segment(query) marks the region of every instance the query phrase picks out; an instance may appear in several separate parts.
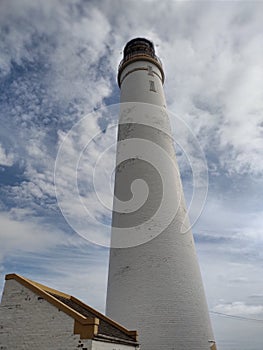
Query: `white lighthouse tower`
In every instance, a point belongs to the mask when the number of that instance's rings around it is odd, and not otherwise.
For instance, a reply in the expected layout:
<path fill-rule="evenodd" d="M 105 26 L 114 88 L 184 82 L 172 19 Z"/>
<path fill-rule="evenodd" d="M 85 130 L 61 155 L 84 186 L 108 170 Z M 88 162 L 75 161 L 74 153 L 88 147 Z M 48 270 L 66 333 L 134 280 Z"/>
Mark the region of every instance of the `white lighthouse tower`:
<path fill-rule="evenodd" d="M 180 177 L 170 130 L 170 126 L 163 89 L 164 75 L 162 66 L 156 55 L 152 42 L 143 38 L 137 38 L 128 42 L 124 49 L 124 57 L 119 67 L 118 80 L 121 91 L 121 101 L 117 153 L 117 162 L 115 178 L 115 193 L 113 210 L 112 231 L 106 310 L 108 316 L 130 329 L 137 329 L 142 350 L 205 350 L 216 349 L 192 234 L 187 217 Z"/>

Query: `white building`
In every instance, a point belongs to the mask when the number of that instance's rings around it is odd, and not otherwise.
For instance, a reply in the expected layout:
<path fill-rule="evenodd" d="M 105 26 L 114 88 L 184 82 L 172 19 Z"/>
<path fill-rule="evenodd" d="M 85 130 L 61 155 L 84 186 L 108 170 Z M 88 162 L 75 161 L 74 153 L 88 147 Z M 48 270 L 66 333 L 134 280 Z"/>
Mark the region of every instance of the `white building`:
<path fill-rule="evenodd" d="M 136 38 L 127 43 L 124 49 L 124 57 L 119 67 L 118 80 L 121 92 L 121 100 L 117 152 L 117 162 L 115 176 L 115 194 L 113 207 L 112 236 L 106 309 L 106 314 L 128 328 L 138 329 L 141 350 L 203 350 L 216 349 L 192 233 L 187 216 L 179 169 L 177 163 L 163 88 L 164 74 L 160 61 L 155 54 L 154 46 L 148 39 Z"/>
<path fill-rule="evenodd" d="M 67 294 L 58 291 L 15 274 L 6 275 L 6 280 L 0 308 L 0 350 L 75 350 L 79 349 L 86 350 L 136 350 L 138 347 L 136 331 L 130 331 L 115 322 L 104 315 L 85 304 L 76 298 Z"/>

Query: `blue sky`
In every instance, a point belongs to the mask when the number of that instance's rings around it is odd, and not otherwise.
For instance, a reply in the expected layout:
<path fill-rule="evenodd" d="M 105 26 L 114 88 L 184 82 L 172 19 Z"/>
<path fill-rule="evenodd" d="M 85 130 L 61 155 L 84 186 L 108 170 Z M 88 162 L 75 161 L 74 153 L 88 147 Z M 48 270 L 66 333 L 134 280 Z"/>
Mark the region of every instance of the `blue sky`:
<path fill-rule="evenodd" d="M 104 113 L 112 111 L 111 107 L 101 108 L 118 103 L 119 93 L 116 81 L 116 73 L 123 47 L 128 40 L 137 36 L 144 36 L 152 40 L 163 63 L 166 76 L 165 91 L 169 112 L 183 119 L 192 131 L 204 153 L 208 167 L 209 185 L 204 209 L 193 229 L 215 334 L 220 350 L 262 350 L 263 302 L 263 228 L 262 181 L 263 165 L 262 159 L 263 141 L 263 89 L 262 2 L 180 1 L 93 1 L 67 0 L 63 1 L 3 0 L 0 5 L 0 223 L 0 286 L 3 286 L 5 273 L 15 272 L 75 295 L 100 310 L 104 309 L 107 278 L 108 248 L 94 243 L 102 242 L 109 234 L 112 177 L 110 171 L 115 159 L 115 149 L 117 113 Z M 71 161 L 91 136 L 95 140 L 81 159 L 79 171 L 79 184 L 89 212 L 95 221 L 85 217 L 72 196 L 72 174 Z M 59 147 L 72 127 L 76 143 L 66 142 L 58 173 L 58 186 L 63 189 L 64 208 L 84 234 L 77 234 L 62 214 L 57 201 L 54 183 L 55 162 Z M 178 147 L 178 156 L 186 197 L 191 198 L 192 184 L 188 166 Z M 94 196 L 93 169 L 99 157 L 108 146 L 109 152 L 100 164 L 96 179 L 96 191 L 107 205 L 102 208 Z M 192 148 L 186 135 L 178 130 L 178 118 L 171 118 L 175 141 L 179 136 L 186 146 L 186 153 Z M 76 124 L 85 116 L 85 124 Z"/>

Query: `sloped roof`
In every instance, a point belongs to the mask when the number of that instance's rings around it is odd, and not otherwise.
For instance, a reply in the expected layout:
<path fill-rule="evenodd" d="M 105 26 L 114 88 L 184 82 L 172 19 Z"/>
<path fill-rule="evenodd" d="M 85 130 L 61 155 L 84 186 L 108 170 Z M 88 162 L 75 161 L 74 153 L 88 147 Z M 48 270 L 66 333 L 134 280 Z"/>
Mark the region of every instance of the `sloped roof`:
<path fill-rule="evenodd" d="M 9 274 L 4 278 L 7 280 L 13 279 L 32 291 L 71 317 L 75 320 L 74 331 L 75 334 L 80 334 L 81 338 L 109 341 L 130 344 L 135 346 L 138 345 L 137 340 L 137 331 L 130 331 L 116 322 L 72 296 L 41 284 L 26 278 L 17 274 Z"/>

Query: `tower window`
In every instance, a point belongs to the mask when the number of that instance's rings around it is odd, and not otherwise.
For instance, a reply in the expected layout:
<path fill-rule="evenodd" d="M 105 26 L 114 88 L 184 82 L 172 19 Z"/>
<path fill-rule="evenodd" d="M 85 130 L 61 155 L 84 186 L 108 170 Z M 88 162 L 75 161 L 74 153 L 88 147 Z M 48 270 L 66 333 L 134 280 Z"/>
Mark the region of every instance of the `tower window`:
<path fill-rule="evenodd" d="M 156 90 L 155 86 L 154 81 L 150 80 L 149 82 L 150 86 L 150 91 L 152 91 L 156 92 Z"/>
<path fill-rule="evenodd" d="M 148 65 L 148 75 L 154 76 L 153 75 L 153 71 L 152 66 Z"/>

